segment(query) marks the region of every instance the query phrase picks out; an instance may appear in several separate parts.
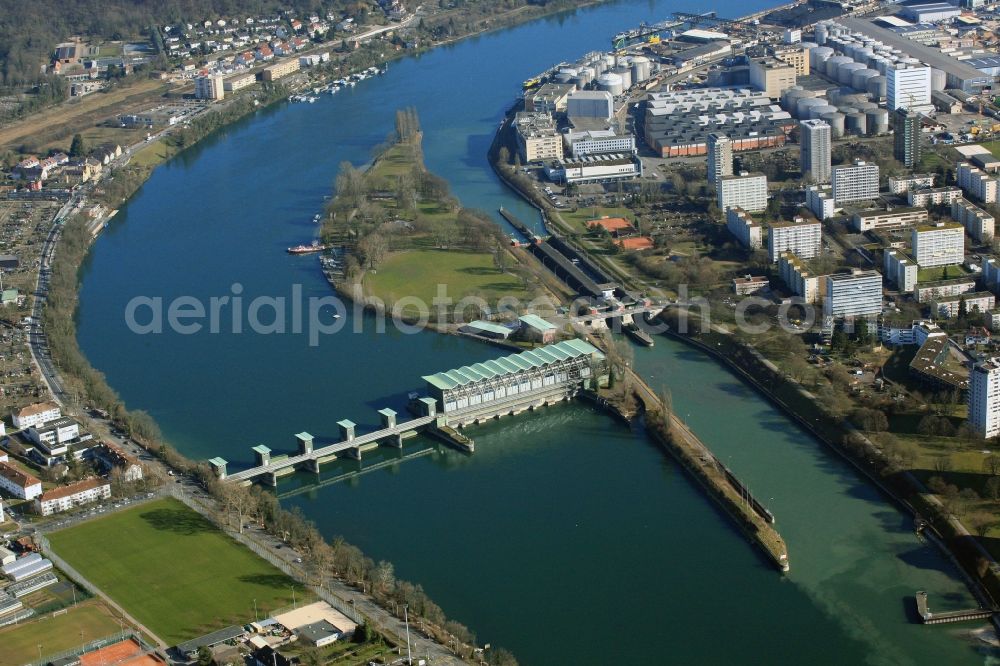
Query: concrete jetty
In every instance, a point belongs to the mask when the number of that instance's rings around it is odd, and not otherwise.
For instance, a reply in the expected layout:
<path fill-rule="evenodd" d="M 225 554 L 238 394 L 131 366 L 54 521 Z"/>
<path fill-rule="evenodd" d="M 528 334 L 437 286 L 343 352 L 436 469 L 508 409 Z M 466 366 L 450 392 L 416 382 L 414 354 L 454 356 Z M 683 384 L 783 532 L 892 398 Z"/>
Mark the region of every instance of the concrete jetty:
<path fill-rule="evenodd" d="M 934 613 L 930 610 L 928 602 L 928 595 L 926 591 L 919 591 L 915 594 L 917 610 L 923 624 L 937 624 L 981 620 L 990 618 L 993 614 L 993 610 L 978 608 Z"/>

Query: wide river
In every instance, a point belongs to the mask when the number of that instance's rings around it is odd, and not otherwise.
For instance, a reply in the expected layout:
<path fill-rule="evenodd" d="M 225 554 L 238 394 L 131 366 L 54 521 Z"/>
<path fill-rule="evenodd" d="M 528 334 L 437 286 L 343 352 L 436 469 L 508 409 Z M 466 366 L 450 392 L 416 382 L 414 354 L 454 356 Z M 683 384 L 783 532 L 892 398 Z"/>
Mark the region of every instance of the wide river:
<path fill-rule="evenodd" d="M 478 450 L 471 458 L 442 448 L 340 483 L 301 490 L 306 477 L 283 480 L 278 490 L 287 506 L 300 506 L 328 535 L 341 534 L 374 558 L 394 561 L 398 576 L 421 583 L 450 616 L 472 627 L 484 642 L 507 646 L 526 664 L 691 663 L 984 663 L 966 628 L 921 626 L 914 621 L 913 593 L 924 588 L 936 609 L 971 606 L 971 596 L 940 554 L 913 536 L 911 521 L 845 465 L 717 363 L 664 338 L 652 349 L 636 350 L 637 366 L 655 387 L 670 387 L 679 415 L 767 501 L 789 546 L 791 574 L 779 575 L 675 465 L 642 436 L 581 405 L 565 405 L 471 430 Z M 362 164 L 392 128 L 395 109 L 412 105 L 420 112 L 428 168 L 447 178 L 465 205 L 494 211 L 502 204 L 528 219 L 532 212 L 495 180 L 483 157 L 494 130 L 524 79 L 552 64 L 605 46 L 616 31 L 678 11 L 711 9 L 692 2 L 630 0 L 579 11 L 472 39 L 391 65 L 388 74 L 313 104 L 281 105 L 231 127 L 161 167 L 98 239 L 83 270 L 78 336 L 85 353 L 132 408 L 150 411 L 176 448 L 193 458 L 226 457 L 236 467 L 250 463 L 250 447 L 263 442 L 278 451 L 293 448 L 292 434 L 304 430 L 330 440 L 341 418 L 372 428 L 383 405 L 401 410 L 407 391 L 421 388 L 421 375 L 496 356 L 498 350 L 470 341 L 430 334 L 377 333 L 367 317 L 361 333 L 350 332 L 356 319 L 348 313 L 344 330 L 311 347 L 306 334 L 219 333 L 136 335 L 125 325 L 125 306 L 134 296 L 207 298 L 228 295 L 289 297 L 297 284 L 305 297 L 330 294 L 314 257 L 289 257 L 283 249 L 313 237 L 312 216 L 321 208 L 341 160 Z M 759 4 L 728 1 L 715 7 L 723 15 L 747 14 Z M 353 467 L 338 463 L 322 473 L 326 479 Z M 397 454 L 383 450 L 365 460 L 365 466 Z M 412 441 L 407 452 L 429 444 Z"/>

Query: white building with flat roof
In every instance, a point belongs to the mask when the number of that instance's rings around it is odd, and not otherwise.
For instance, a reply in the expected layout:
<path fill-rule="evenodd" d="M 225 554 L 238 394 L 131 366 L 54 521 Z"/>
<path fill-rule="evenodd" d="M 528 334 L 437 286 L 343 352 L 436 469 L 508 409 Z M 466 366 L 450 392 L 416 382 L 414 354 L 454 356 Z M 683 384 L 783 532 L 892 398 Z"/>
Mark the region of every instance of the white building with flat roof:
<path fill-rule="evenodd" d="M 826 279 L 826 293 L 824 303 L 824 315 L 833 319 L 864 317 L 871 317 L 882 313 L 882 275 L 876 271 L 855 270 L 850 273 L 828 275 Z"/>
<path fill-rule="evenodd" d="M 722 176 L 733 176 L 733 155 L 732 142 L 726 135 L 719 133 L 710 133 L 707 138 L 707 179 L 710 184 L 717 184 Z"/>
<path fill-rule="evenodd" d="M 901 108 L 919 112 L 927 112 L 933 110 L 933 106 L 931 102 L 931 70 L 930 66 L 911 66 L 899 67 L 886 70 L 887 94 L 887 105 L 890 111 Z"/>
<path fill-rule="evenodd" d="M 717 199 L 720 210 L 725 211 L 733 207 L 739 207 L 751 213 L 764 211 L 767 207 L 767 178 L 762 173 L 749 174 L 745 172 L 738 175 L 720 176 L 717 185 Z"/>
<path fill-rule="evenodd" d="M 605 153 L 636 153 L 636 144 L 634 135 L 628 134 L 620 134 L 611 129 L 607 130 L 597 130 L 570 132 L 564 135 L 565 148 L 574 159 L 585 155 Z"/>
<path fill-rule="evenodd" d="M 791 252 L 801 259 L 810 259 L 819 255 L 822 242 L 822 223 L 817 220 L 810 220 L 800 217 L 796 217 L 791 221 L 768 223 L 768 252 L 771 263 L 776 263 L 783 252 Z"/>
<path fill-rule="evenodd" d="M 790 290 L 809 304 L 816 303 L 819 299 L 819 289 L 820 277 L 811 274 L 803 262 L 793 252 L 783 252 L 779 258 L 779 271 L 783 280 Z"/>
<path fill-rule="evenodd" d="M 762 245 L 762 231 L 761 226 L 751 215 L 741 208 L 735 207 L 726 211 L 727 228 L 730 232 L 745 248 L 754 249 L 759 249 Z"/>
<path fill-rule="evenodd" d="M 958 186 L 971 198 L 982 203 L 996 203 L 998 199 L 998 184 L 997 179 L 987 174 L 980 169 L 966 162 L 958 162 L 955 173 Z"/>
<path fill-rule="evenodd" d="M 614 117 L 614 102 L 612 94 L 606 91 L 576 91 L 569 94 L 566 100 L 566 115 L 571 118 L 596 118 L 608 120 Z"/>
<path fill-rule="evenodd" d="M 800 156 L 801 170 L 803 178 L 812 183 L 829 183 L 831 176 L 831 126 L 824 121 L 816 119 L 800 121 Z"/>
<path fill-rule="evenodd" d="M 968 423 L 979 435 L 985 438 L 992 438 L 1000 433 L 1000 358 L 995 357 L 974 364 L 970 373 L 968 400 Z"/>
<path fill-rule="evenodd" d="M 857 159 L 852 165 L 841 165 L 832 168 L 832 195 L 836 204 L 858 201 L 865 201 L 877 199 L 879 190 L 879 168 L 877 164 L 871 164 Z"/>
<path fill-rule="evenodd" d="M 806 188 L 806 204 L 810 211 L 820 220 L 826 220 L 833 217 L 837 209 L 837 205 L 833 197 L 831 188 L 828 186 L 818 186 L 814 185 Z"/>
<path fill-rule="evenodd" d="M 933 224 L 928 224 L 914 227 L 911 232 L 911 244 L 913 255 L 919 265 L 923 268 L 960 264 L 964 261 L 964 227 L 960 224 L 953 222 L 938 222 Z"/>
<path fill-rule="evenodd" d="M 988 242 L 995 236 L 995 218 L 986 211 L 963 198 L 951 203 L 951 216 L 957 222 L 963 225 L 966 231 L 971 237 L 980 242 Z"/>
<path fill-rule="evenodd" d="M 883 257 L 883 272 L 887 279 L 896 284 L 898 291 L 902 293 L 912 293 L 917 283 L 919 267 L 916 261 L 902 252 L 892 249 L 885 249 Z"/>

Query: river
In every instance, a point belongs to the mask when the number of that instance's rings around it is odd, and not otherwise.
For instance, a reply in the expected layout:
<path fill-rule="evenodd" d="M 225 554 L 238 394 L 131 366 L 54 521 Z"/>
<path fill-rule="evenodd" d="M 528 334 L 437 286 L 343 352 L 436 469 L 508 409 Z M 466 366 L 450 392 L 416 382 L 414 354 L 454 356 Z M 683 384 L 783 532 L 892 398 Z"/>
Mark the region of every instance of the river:
<path fill-rule="evenodd" d="M 444 448 L 345 482 L 288 495 L 282 502 L 299 506 L 328 534 L 341 534 L 374 558 L 394 561 L 399 576 L 421 583 L 448 614 L 475 629 L 483 641 L 510 647 L 524 664 L 709 662 L 828 663 L 982 663 L 962 629 L 915 625 L 912 594 L 925 588 L 935 609 L 971 606 L 972 598 L 941 556 L 913 536 L 910 521 L 837 459 L 715 362 L 666 338 L 651 349 L 637 349 L 637 366 L 653 384 L 670 386 L 678 413 L 773 509 L 789 548 L 792 572 L 780 576 L 671 461 L 641 435 L 581 405 L 564 405 L 473 429 L 478 451 L 470 458 Z M 453 337 L 376 331 L 372 318 L 344 314 L 345 330 L 310 347 L 307 334 L 134 334 L 122 315 L 132 297 L 290 296 L 297 284 L 305 297 L 330 294 L 314 257 L 288 257 L 283 248 L 308 240 L 316 232 L 310 218 L 321 208 L 341 160 L 363 165 L 392 128 L 395 109 L 413 105 L 422 119 L 427 167 L 448 179 L 463 204 L 493 211 L 501 204 L 528 220 L 538 217 L 495 179 L 484 159 L 493 132 L 523 79 L 555 63 L 605 46 L 614 32 L 683 9 L 705 11 L 701 4 L 633 0 L 586 9 L 475 38 L 393 64 L 385 75 L 313 104 L 280 105 L 227 128 L 158 169 L 98 239 L 83 269 L 78 334 L 83 351 L 130 406 L 149 411 L 179 450 L 192 458 L 225 457 L 236 467 L 250 463 L 250 446 L 263 443 L 278 451 L 293 448 L 292 433 L 307 429 L 320 439 L 336 438 L 336 421 L 349 417 L 363 429 L 377 424 L 376 408 L 402 408 L 407 391 L 420 388 L 420 375 L 499 355 L 496 349 Z M 723 16 L 745 13 L 762 6 L 728 1 L 715 6 Z M 324 479 L 352 467 L 346 461 L 324 470 Z M 281 482 L 283 494 L 304 482 L 298 477 Z M 364 464 L 397 454 L 384 450 Z"/>

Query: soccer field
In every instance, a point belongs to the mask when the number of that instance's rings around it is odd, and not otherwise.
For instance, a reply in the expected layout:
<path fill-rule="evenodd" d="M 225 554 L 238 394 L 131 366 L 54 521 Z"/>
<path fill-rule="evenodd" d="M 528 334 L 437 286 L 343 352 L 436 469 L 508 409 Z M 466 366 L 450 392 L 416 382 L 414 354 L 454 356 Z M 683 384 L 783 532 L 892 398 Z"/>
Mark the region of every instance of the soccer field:
<path fill-rule="evenodd" d="M 19 624 L 0 628 L 0 666 L 18 666 L 38 660 L 40 651 L 43 657 L 79 646 L 84 643 L 115 634 L 121 630 L 121 624 L 101 602 L 92 599 L 57 615 L 51 614 Z"/>
<path fill-rule="evenodd" d="M 296 597 L 300 602 L 306 594 L 300 585 L 244 547 L 233 541 L 203 517 L 176 500 L 166 498 L 53 533 L 49 537 L 53 549 L 73 567 L 127 610 L 130 614 L 169 644 L 182 642 L 222 627 L 254 620 L 254 600 L 261 618 L 267 617 L 267 612 L 293 604 L 293 585 Z"/>

